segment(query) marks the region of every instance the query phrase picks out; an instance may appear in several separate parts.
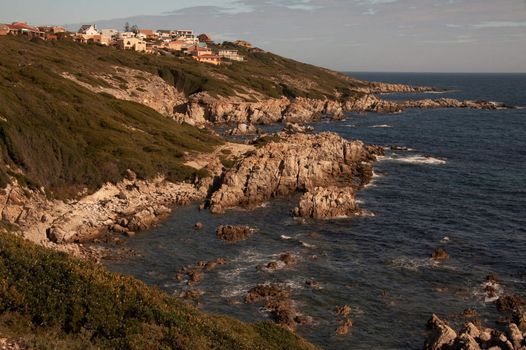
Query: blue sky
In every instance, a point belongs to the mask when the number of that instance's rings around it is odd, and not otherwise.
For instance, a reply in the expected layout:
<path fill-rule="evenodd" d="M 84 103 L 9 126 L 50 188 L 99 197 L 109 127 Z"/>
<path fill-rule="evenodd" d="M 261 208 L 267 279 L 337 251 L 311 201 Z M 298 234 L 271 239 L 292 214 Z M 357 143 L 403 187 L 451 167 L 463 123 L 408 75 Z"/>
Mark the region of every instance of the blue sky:
<path fill-rule="evenodd" d="M 339 70 L 372 71 L 494 72 L 526 72 L 526 0 L 193 0 L 176 1 L 162 0 L 139 1 L 135 0 L 122 1 L 92 0 L 88 2 L 57 0 L 49 3 L 35 0 L 19 0 L 0 5 L 0 22 L 23 20 L 33 24 L 70 24 L 72 28 L 81 23 L 95 22 L 101 27 L 121 27 L 126 21 L 154 29 L 186 27 L 211 34 L 218 41 L 224 40 L 245 39 L 265 49 L 303 61 Z"/>

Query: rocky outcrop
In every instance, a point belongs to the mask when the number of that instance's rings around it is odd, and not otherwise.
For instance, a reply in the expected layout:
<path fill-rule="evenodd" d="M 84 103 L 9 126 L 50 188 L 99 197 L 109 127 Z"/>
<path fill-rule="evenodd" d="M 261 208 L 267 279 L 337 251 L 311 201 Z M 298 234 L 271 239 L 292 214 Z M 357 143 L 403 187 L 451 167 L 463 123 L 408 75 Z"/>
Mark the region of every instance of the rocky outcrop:
<path fill-rule="evenodd" d="M 449 325 L 434 314 L 428 323 L 429 334 L 425 342 L 425 350 L 470 350 L 493 349 L 521 350 L 526 348 L 526 343 L 524 334 L 515 323 L 510 323 L 506 326 L 504 331 L 477 326 L 470 322 L 465 324 L 457 334 Z"/>
<path fill-rule="evenodd" d="M 235 226 L 227 225 L 225 226 L 219 226 L 216 231 L 216 236 L 220 239 L 230 243 L 234 243 L 248 239 L 248 237 L 256 231 L 255 229 L 248 226 Z"/>
<path fill-rule="evenodd" d="M 342 218 L 360 214 L 356 201 L 353 187 L 338 187 L 332 186 L 327 188 L 321 187 L 317 187 L 303 195 L 299 202 L 299 206 L 293 210 L 293 215 L 298 217 L 317 219 Z"/>
<path fill-rule="evenodd" d="M 92 74 L 93 79 L 98 79 L 100 83 L 93 85 L 82 80 L 82 78 L 64 72 L 62 76 L 73 81 L 82 86 L 96 93 L 106 93 L 111 95 L 118 99 L 126 100 L 136 102 L 152 108 L 161 114 L 176 119 L 181 119 L 179 112 L 181 106 L 186 106 L 187 99 L 184 94 L 158 76 L 140 70 L 136 70 L 119 66 L 120 67 L 114 67 L 115 73 L 97 74 Z"/>
<path fill-rule="evenodd" d="M 207 188 L 201 188 L 191 184 L 181 183 L 177 184 L 167 181 L 163 177 L 147 180 L 138 180 L 131 171 L 126 178 L 116 184 L 108 183 L 96 192 L 76 200 L 65 201 L 48 199 L 43 191 L 23 188 L 16 184 L 10 185 L 0 191 L 0 210 L 4 222 L 17 226 L 16 230 L 21 232 L 24 237 L 36 243 L 53 248 L 63 249 L 73 249 L 73 253 L 79 253 L 78 246 L 67 244 L 74 242 L 81 242 L 92 239 L 107 231 L 111 231 L 120 234 L 131 234 L 135 231 L 145 230 L 166 217 L 170 212 L 173 206 L 185 204 L 205 197 Z"/>
<path fill-rule="evenodd" d="M 361 141 L 348 141 L 333 133 L 322 133 L 317 135 L 298 134 L 290 135 L 280 134 L 281 141 L 269 143 L 253 152 L 237 163 L 235 167 L 225 173 L 219 188 L 210 198 L 210 208 L 213 213 L 220 213 L 229 208 L 240 207 L 252 208 L 261 204 L 272 198 L 291 195 L 298 191 L 302 192 L 312 190 L 320 186 L 333 186 L 337 185 L 359 187 L 367 183 L 372 174 L 370 163 L 376 158 Z"/>
<path fill-rule="evenodd" d="M 300 133 L 304 133 L 313 132 L 315 129 L 311 126 L 306 126 L 300 125 L 296 123 L 286 123 L 282 131 L 287 133 L 289 134 Z"/>

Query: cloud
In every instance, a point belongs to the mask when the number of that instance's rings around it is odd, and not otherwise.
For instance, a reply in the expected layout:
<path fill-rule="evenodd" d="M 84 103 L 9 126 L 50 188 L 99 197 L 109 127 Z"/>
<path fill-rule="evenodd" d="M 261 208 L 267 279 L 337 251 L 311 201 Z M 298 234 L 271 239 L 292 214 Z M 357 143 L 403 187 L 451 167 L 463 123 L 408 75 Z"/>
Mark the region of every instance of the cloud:
<path fill-rule="evenodd" d="M 376 13 L 376 11 L 374 9 L 370 8 L 368 9 L 366 10 L 368 11 L 363 12 L 362 15 L 375 15 Z"/>
<path fill-rule="evenodd" d="M 488 21 L 473 25 L 473 27 L 481 29 L 488 28 L 515 28 L 526 27 L 526 21 Z"/>

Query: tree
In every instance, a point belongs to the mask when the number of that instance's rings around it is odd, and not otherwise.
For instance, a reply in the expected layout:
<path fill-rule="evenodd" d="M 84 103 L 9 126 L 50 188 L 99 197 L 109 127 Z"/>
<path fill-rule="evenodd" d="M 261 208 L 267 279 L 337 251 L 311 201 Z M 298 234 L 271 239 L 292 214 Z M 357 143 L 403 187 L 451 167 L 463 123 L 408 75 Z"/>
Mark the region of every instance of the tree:
<path fill-rule="evenodd" d="M 126 32 L 130 32 L 130 26 L 129 22 L 126 22 L 124 27 L 124 31 Z"/>
<path fill-rule="evenodd" d="M 139 32 L 139 29 L 137 25 L 134 25 L 132 26 L 130 31 L 136 34 L 140 33 Z"/>

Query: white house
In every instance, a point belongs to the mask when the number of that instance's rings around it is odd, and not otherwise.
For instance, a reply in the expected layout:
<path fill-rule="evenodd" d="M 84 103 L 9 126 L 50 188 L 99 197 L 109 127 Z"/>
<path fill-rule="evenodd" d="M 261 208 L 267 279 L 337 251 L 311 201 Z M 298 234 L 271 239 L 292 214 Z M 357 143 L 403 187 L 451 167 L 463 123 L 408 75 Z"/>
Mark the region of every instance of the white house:
<path fill-rule="evenodd" d="M 226 58 L 230 60 L 237 61 L 241 62 L 244 61 L 244 57 L 240 55 L 239 56 L 238 50 L 222 49 L 223 50 L 219 50 L 218 55 L 223 58 Z"/>
<path fill-rule="evenodd" d="M 79 30 L 78 33 L 78 34 L 89 35 L 95 35 L 99 34 L 97 29 L 95 25 L 82 25 Z"/>
<path fill-rule="evenodd" d="M 126 38 L 122 39 L 119 39 L 117 43 L 119 48 L 125 50 L 133 50 L 141 52 L 146 52 L 147 48 L 146 46 L 146 42 L 138 38 Z"/>
<path fill-rule="evenodd" d="M 124 39 L 135 38 L 136 36 L 137 35 L 133 32 L 119 32 L 118 35 L 118 39 Z"/>

